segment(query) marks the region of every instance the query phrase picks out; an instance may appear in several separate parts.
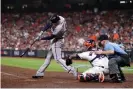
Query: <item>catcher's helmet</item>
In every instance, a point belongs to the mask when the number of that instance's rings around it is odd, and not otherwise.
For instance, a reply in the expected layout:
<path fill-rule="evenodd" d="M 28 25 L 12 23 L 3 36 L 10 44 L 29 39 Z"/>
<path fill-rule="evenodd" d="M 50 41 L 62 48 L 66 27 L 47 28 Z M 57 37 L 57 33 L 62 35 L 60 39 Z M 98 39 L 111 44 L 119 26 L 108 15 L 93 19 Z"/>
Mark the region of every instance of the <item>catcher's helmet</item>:
<path fill-rule="evenodd" d="M 84 42 L 85 43 L 83 44 L 89 48 L 91 48 L 95 46 L 95 41 L 91 39 L 88 40 Z"/>
<path fill-rule="evenodd" d="M 60 20 L 59 16 L 55 14 L 56 15 L 54 15 L 50 17 L 50 21 L 53 23 L 56 23 Z"/>

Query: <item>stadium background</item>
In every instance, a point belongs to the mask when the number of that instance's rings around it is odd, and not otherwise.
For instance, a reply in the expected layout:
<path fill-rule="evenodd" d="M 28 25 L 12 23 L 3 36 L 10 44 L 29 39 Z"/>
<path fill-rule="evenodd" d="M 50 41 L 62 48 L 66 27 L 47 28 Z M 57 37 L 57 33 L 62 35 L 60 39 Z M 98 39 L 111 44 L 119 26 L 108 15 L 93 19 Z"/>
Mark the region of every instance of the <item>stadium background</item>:
<path fill-rule="evenodd" d="M 9 52 L 5 50 L 22 50 L 26 49 L 26 46 L 31 43 L 31 42 L 37 35 L 46 23 L 48 15 L 50 12 L 54 12 L 58 13 L 66 18 L 68 25 L 67 24 L 69 33 L 65 39 L 66 40 L 65 44 L 64 51 L 77 51 L 77 49 L 81 51 L 82 51 L 82 47 L 78 46 L 77 43 L 77 39 L 81 38 L 81 37 L 86 39 L 90 38 L 94 38 L 95 39 L 101 34 L 107 34 L 111 39 L 113 41 L 125 46 L 125 50 L 126 50 L 130 53 L 129 51 L 131 51 L 133 47 L 133 9 L 132 11 L 133 5 L 133 1 L 131 0 L 127 0 L 122 2 L 121 0 L 11 0 L 13 1 L 7 0 L 2 0 L 2 18 L 1 24 L 2 22 L 1 34 L 2 38 L 1 41 L 2 56 L 6 55 L 11 56 L 18 56 L 21 52 L 11 51 Z M 35 44 L 32 48 L 34 50 L 47 50 L 48 48 L 48 41 L 40 41 Z M 47 35 L 51 33 L 49 33 L 44 34 Z M 37 54 L 36 53 L 35 51 L 35 57 Z M 17 55 L 15 54 L 13 53 L 17 53 Z"/>
<path fill-rule="evenodd" d="M 53 86 L 49 84 L 46 86 L 42 84 L 45 82 L 46 84 L 45 80 L 49 81 L 59 81 L 59 82 L 59 86 L 53 85 L 55 87 L 92 87 L 133 87 L 130 83 L 131 83 L 132 79 L 132 74 L 127 74 L 129 81 L 124 84 L 120 85 L 114 85 L 108 84 L 101 86 L 101 84 L 95 84 L 97 85 L 89 84 L 85 84 L 87 85 L 81 84 L 76 82 L 78 85 L 75 84 L 71 86 L 67 85 L 65 81 L 72 83 L 75 82 L 72 78 L 72 77 L 67 75 L 68 81 L 63 79 L 63 75 L 60 80 L 56 80 L 60 73 L 54 74 L 56 72 L 51 72 L 55 75 L 53 75 L 48 72 L 44 80 L 38 80 L 39 83 L 43 85 L 36 84 L 38 83 L 29 78 L 36 72 L 35 69 L 38 69 L 43 62 L 43 60 L 38 60 L 39 62 L 38 64 L 37 59 L 31 61 L 29 57 L 32 59 L 38 57 L 45 57 L 46 55 L 49 43 L 48 41 L 41 41 L 37 42 L 33 45 L 32 50 L 27 53 L 24 58 L 18 58 L 21 54 L 38 34 L 45 24 L 47 20 L 48 14 L 52 14 L 50 13 L 53 12 L 63 16 L 66 18 L 68 28 L 68 32 L 63 50 L 63 55 L 67 53 L 70 54 L 73 52 L 83 51 L 84 48 L 77 45 L 77 39 L 82 38 L 86 39 L 91 38 L 97 40 L 97 37 L 101 34 L 107 34 L 113 42 L 119 43 L 120 45 L 124 45 L 125 49 L 131 56 L 131 60 L 133 61 L 133 0 L 1 0 L 1 12 L 2 10 L 1 17 L 1 54 L 2 58 L 1 62 L 2 76 L 2 87 L 8 88 L 11 87 L 38 87 L 40 86 L 45 87 L 49 87 Z M 26 69 L 19 69 L 21 65 L 23 59 L 23 66 L 29 66 L 35 70 L 29 70 L 29 67 L 23 67 Z M 15 75 L 26 76 L 26 78 L 21 77 L 17 80 L 11 78 Z M 44 35 L 48 35 L 51 33 L 46 31 Z M 28 85 L 24 86 L 28 81 L 32 86 Z M 11 76 L 11 74 L 15 74 L 10 78 L 5 75 Z M 56 66 L 51 70 L 53 71 Z M 7 55 L 9 57 L 3 57 Z M 11 65 L 14 66 L 15 67 L 11 67 Z M 52 76 L 47 76 L 50 74 Z M 28 78 L 30 80 L 27 80 L 27 76 Z M 21 82 L 22 83 L 18 83 L 18 81 Z M 32 65 L 34 64 L 39 66 Z M 33 85 L 34 84 L 38 86 Z"/>

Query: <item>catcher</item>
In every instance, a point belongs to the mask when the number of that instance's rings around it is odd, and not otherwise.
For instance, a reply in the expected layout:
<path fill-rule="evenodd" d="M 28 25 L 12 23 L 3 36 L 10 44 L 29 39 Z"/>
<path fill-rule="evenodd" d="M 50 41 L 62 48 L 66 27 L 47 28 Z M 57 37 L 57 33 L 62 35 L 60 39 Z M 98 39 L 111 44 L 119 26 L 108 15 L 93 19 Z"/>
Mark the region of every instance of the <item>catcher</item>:
<path fill-rule="evenodd" d="M 68 65 L 72 64 L 72 59 L 76 58 L 85 59 L 89 61 L 92 66 L 92 68 L 90 68 L 84 72 L 78 75 L 78 79 L 80 82 L 91 81 L 96 81 L 103 82 L 104 80 L 104 74 L 108 74 L 109 73 L 108 66 L 108 61 L 109 61 L 107 57 L 104 55 L 98 55 L 93 52 L 94 51 L 98 49 L 93 49 L 96 47 L 95 42 L 94 40 L 86 40 L 88 41 L 84 41 L 83 44 L 84 45 L 88 48 L 88 51 L 80 53 L 76 53 L 72 55 L 68 56 L 67 60 L 66 61 L 66 65 Z"/>

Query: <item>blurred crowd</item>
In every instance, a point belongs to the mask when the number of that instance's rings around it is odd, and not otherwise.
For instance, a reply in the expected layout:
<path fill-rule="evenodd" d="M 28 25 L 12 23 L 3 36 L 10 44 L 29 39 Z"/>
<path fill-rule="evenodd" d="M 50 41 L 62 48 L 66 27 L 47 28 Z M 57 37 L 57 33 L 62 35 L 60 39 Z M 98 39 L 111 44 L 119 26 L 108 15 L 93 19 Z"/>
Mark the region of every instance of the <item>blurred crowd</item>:
<path fill-rule="evenodd" d="M 65 38 L 64 50 L 70 51 L 72 50 L 76 50 L 82 48 L 78 45 L 77 40 L 81 38 L 87 39 L 86 40 L 91 38 L 92 39 L 97 40 L 98 36 L 102 34 L 106 34 L 109 36 L 110 40 L 124 46 L 127 49 L 133 48 L 133 11 L 131 10 L 121 11 L 117 10 L 113 11 L 102 11 L 98 13 L 95 13 L 89 10 L 85 10 L 87 11 L 77 12 L 65 12 L 59 13 L 57 14 L 61 15 L 66 18 L 67 23 L 67 27 L 68 31 L 67 30 L 67 35 Z M 17 49 L 15 50 L 22 49 L 26 49 L 28 45 L 32 42 L 41 30 L 45 25 L 47 21 L 48 15 L 48 13 L 43 13 L 2 13 L 1 20 L 2 18 L 1 24 L 2 22 L 1 29 L 1 48 L 4 49 Z M 37 41 L 32 47 L 32 49 L 41 50 L 47 50 L 49 45 L 49 41 Z M 47 33 L 46 31 L 43 35 L 45 35 L 45 36 L 50 34 L 50 30 L 49 29 Z"/>

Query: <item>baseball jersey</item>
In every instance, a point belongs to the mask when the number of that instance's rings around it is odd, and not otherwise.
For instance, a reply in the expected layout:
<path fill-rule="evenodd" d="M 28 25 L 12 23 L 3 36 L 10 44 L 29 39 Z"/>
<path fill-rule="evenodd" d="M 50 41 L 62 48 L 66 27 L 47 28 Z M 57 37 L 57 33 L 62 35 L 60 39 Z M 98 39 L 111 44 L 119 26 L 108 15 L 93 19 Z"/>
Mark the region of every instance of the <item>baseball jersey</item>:
<path fill-rule="evenodd" d="M 65 31 L 66 33 L 66 23 L 65 19 L 61 16 L 59 16 L 60 19 L 57 26 L 56 27 L 51 29 L 53 35 L 56 35 L 57 39 L 59 38 L 63 38 L 64 36 Z"/>
<path fill-rule="evenodd" d="M 50 44 L 53 45 L 55 43 L 56 43 L 55 46 L 58 47 L 62 47 L 60 46 L 64 43 L 64 39 L 63 39 L 66 35 L 66 31 L 67 31 L 66 27 L 66 23 L 65 18 L 64 18 L 61 16 L 59 16 L 60 20 L 58 22 L 56 27 L 55 28 L 51 28 L 51 31 L 54 36 L 55 34 L 55 37 L 51 40 Z M 62 40 L 61 41 L 61 39 L 62 39 Z M 59 41 L 60 41 L 60 42 L 59 43 Z M 57 44 L 57 42 L 58 42 L 58 43 Z"/>
<path fill-rule="evenodd" d="M 78 55 L 81 59 L 85 59 L 88 60 L 89 62 L 91 62 L 92 66 L 104 66 L 105 68 L 108 68 L 108 61 L 109 61 L 108 58 L 105 56 L 104 55 L 97 55 L 97 54 L 95 54 L 93 51 L 87 51 L 87 52 L 83 52 L 78 54 Z M 92 60 L 93 60 L 93 61 Z M 91 62 L 92 61 L 92 62 Z"/>

